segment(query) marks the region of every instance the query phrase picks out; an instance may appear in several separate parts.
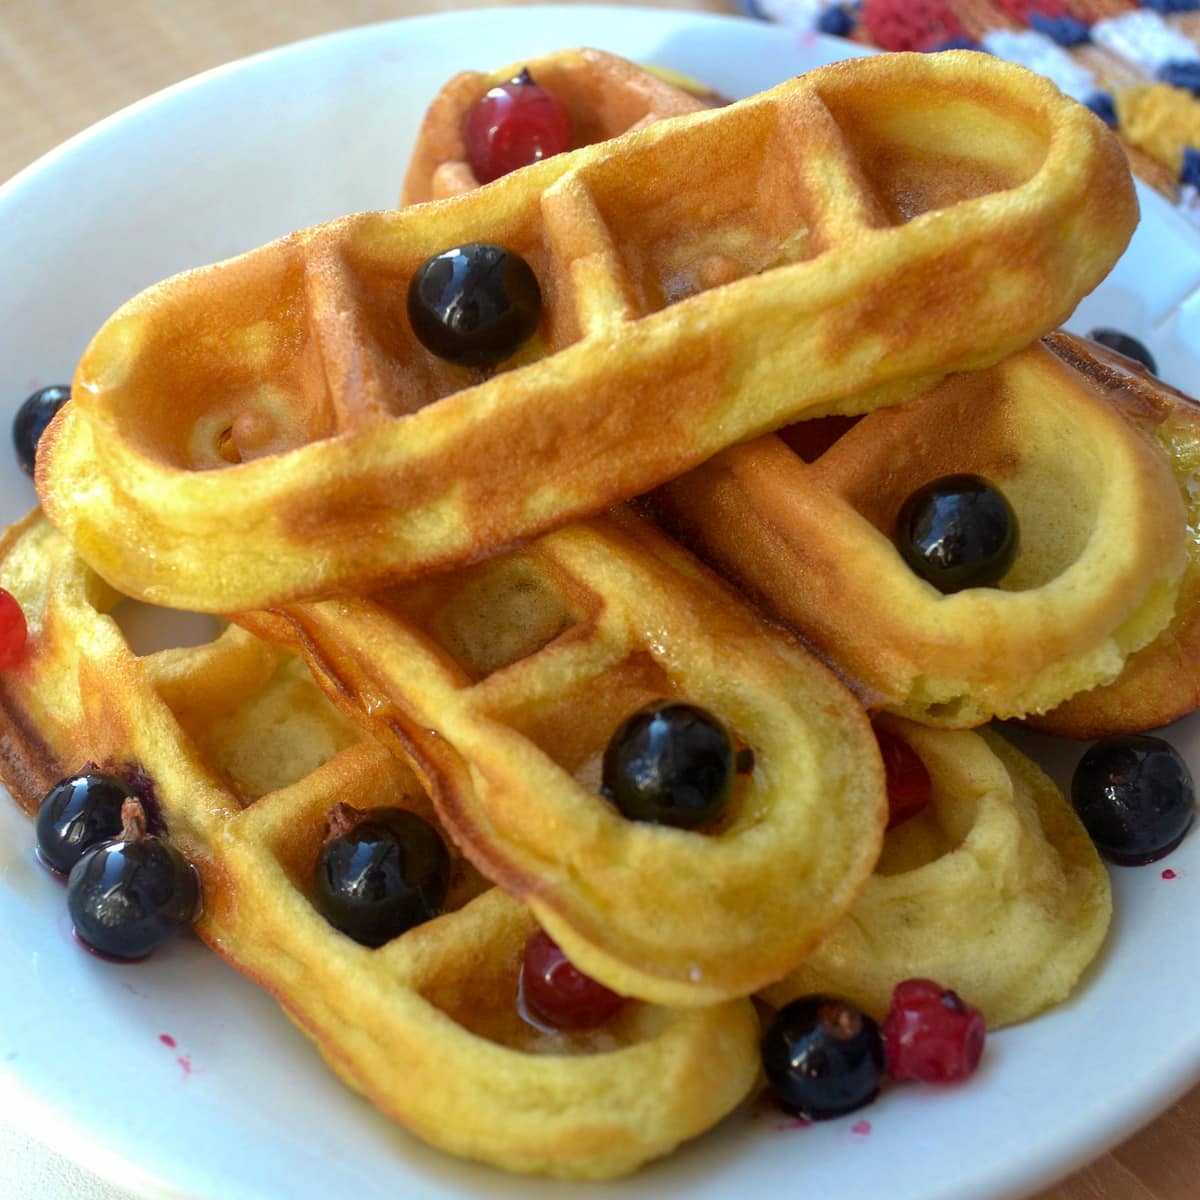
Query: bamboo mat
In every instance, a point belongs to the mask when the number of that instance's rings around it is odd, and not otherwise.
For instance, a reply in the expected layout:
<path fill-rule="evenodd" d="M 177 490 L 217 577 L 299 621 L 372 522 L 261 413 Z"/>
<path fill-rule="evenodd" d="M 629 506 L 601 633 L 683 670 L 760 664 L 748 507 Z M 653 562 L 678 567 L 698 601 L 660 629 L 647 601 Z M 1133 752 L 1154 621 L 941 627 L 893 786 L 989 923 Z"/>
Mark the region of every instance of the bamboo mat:
<path fill-rule="evenodd" d="M 443 0 L 243 0 L 103 0 L 0 0 L 0 181 L 7 178 L 69 136 L 143 96 L 203 70 L 273 46 L 356 25 L 426 13 L 495 5 L 502 0 L 474 0 L 469 4 Z M 1200 1200 L 1200 1088 L 1133 1139 L 1035 1200 Z M 0 1195 L 9 1200 L 126 1200 L 124 1194 L 103 1184 L 5 1125 L 0 1105 Z M 735 0 L 652 0 L 656 6 L 725 13 L 737 12 Z M 1136 1030 L 1138 1013 L 1125 1017 Z"/>

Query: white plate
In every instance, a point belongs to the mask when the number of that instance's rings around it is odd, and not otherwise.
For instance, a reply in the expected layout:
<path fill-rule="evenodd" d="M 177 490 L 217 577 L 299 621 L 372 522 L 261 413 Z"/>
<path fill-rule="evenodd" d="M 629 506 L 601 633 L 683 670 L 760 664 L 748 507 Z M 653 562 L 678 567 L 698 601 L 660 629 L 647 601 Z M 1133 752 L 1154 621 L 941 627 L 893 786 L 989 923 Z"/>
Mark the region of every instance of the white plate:
<path fill-rule="evenodd" d="M 734 96 L 746 94 L 851 51 L 849 46 L 753 22 L 676 12 L 565 7 L 460 13 L 383 25 L 316 40 L 250 59 L 151 97 L 70 142 L 0 188 L 0 394 L 12 410 L 35 386 L 67 380 L 88 337 L 117 304 L 153 280 L 341 213 L 393 204 L 421 112 L 445 78 L 465 67 L 487 68 L 566 46 L 591 45 L 683 70 Z M 8 804 L 0 805 L 0 1112 L 121 1185 L 147 1194 L 220 1200 L 502 1196 L 562 1197 L 564 1185 L 514 1178 L 450 1159 L 406 1136 L 338 1083 L 270 999 L 190 939 L 144 965 L 122 969 L 95 960 L 70 943 L 61 889 L 31 858 L 31 827 Z M 800 1130 L 769 1114 L 738 1114 L 708 1136 L 624 1183 L 577 1190 L 591 1199 L 803 1195 L 829 1200 L 992 1200 L 1023 1195 L 1069 1171 L 1152 1117 L 1200 1077 L 1200 982 L 1194 936 L 1200 917 L 1200 835 L 1192 835 L 1165 865 L 1115 872 L 1116 918 L 1108 947 L 1075 1000 L 1050 1014 L 993 1038 L 981 1072 L 969 1085 L 949 1090 L 896 1088 L 856 1117 Z M 1115 324 L 1151 344 L 1165 376 L 1181 383 L 1200 378 L 1191 297 L 1200 283 L 1200 245 L 1192 229 L 1157 196 L 1146 195 L 1144 223 L 1128 256 L 1079 314 L 1076 325 Z M 0 456 L 0 516 L 12 520 L 33 504 L 33 491 L 6 456 Z M 1200 768 L 1200 722 L 1187 721 L 1173 735 Z"/>

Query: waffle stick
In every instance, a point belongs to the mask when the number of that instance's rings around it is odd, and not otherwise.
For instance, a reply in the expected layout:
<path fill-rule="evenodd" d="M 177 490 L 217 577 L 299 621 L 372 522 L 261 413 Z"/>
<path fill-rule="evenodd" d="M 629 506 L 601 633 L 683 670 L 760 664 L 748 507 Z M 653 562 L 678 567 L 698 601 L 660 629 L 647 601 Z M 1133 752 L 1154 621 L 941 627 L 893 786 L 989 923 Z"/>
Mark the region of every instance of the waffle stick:
<path fill-rule="evenodd" d="M 117 313 L 92 342 L 76 374 L 75 396 L 48 431 L 39 454 L 39 492 L 45 509 L 102 577 L 140 599 L 203 611 L 236 611 L 377 586 L 477 558 L 671 478 L 731 443 L 805 415 L 864 411 L 911 398 L 947 372 L 985 366 L 1058 324 L 1123 250 L 1136 216 L 1132 187 L 1119 145 L 1093 117 L 1032 74 L 987 56 L 957 53 L 869 58 L 821 69 L 736 105 L 673 119 L 518 170 L 483 189 L 428 206 L 345 218 L 149 290 Z M 397 305 L 416 266 L 446 247 L 481 238 L 505 244 L 531 261 L 546 297 L 540 334 L 502 371 L 490 377 L 437 360 L 416 345 Z"/>
<path fill-rule="evenodd" d="M 1197 494 L 1196 473 L 1200 468 L 1200 408 L 1195 400 L 1158 380 L 1124 357 L 1067 334 L 1055 334 L 1046 341 L 1055 354 L 1085 376 L 1113 408 L 1152 439 L 1170 468 L 1186 512 L 1186 563 L 1172 620 L 1151 643 L 1130 655 L 1118 677 L 1109 684 L 1077 694 L 1050 712 L 1028 718 L 1031 726 L 1063 737 L 1088 738 L 1160 728 L 1200 707 L 1200 547 L 1195 532 L 1200 526 L 1200 498 Z"/>
<path fill-rule="evenodd" d="M 807 422 L 732 449 L 655 492 L 649 507 L 667 529 L 793 629 L 851 681 L 870 706 L 952 729 L 1047 710 L 1075 693 L 1115 679 L 1129 655 L 1155 638 L 1171 619 L 1187 559 L 1187 521 L 1178 483 L 1161 448 L 1126 420 L 1086 373 L 1075 371 L 1044 347 L 1035 346 L 986 371 L 956 376 L 907 406 L 874 413 L 821 439 L 821 425 Z M 892 541 L 897 512 L 908 496 L 933 479 L 960 473 L 980 475 L 1004 492 L 1016 511 L 1021 549 L 1001 585 L 943 594 L 913 573 Z"/>

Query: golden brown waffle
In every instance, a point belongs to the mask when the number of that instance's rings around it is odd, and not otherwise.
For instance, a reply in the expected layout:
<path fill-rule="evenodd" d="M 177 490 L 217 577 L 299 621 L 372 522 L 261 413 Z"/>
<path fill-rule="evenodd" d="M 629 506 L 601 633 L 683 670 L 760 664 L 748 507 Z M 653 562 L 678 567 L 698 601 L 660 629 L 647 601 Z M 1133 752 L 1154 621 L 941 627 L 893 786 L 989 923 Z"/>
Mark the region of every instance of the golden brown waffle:
<path fill-rule="evenodd" d="M 459 194 L 481 186 L 468 163 L 462 130 L 470 111 L 488 90 L 514 78 L 523 70 L 564 104 L 571 118 L 573 148 L 596 143 L 648 125 L 657 120 L 712 107 L 721 100 L 710 92 L 693 93 L 619 56 L 591 49 L 573 49 L 531 59 L 488 73 L 468 71 L 456 75 L 441 89 L 427 110 L 417 136 L 401 196 L 402 206 Z"/>
<path fill-rule="evenodd" d="M 46 512 L 100 575 L 133 596 L 186 609 L 232 611 L 365 589 L 474 559 L 671 478 L 727 445 L 806 415 L 866 410 L 914 397 L 947 372 L 986 366 L 1059 324 L 1117 259 L 1137 216 L 1127 164 L 1110 131 L 1045 81 L 984 54 L 955 53 L 872 57 L 826 67 L 730 107 L 684 116 L 543 161 L 460 197 L 400 211 L 347 217 L 152 288 L 119 311 L 93 340 L 76 374 L 73 397 L 46 434 L 39 453 L 39 490 Z M 546 298 L 539 334 L 496 375 L 450 365 L 420 349 L 406 324 L 402 299 L 412 274 L 431 254 L 479 238 L 504 244 L 530 261 Z"/>
<path fill-rule="evenodd" d="M 559 530 L 518 552 L 466 571 L 421 582 L 369 599 L 346 599 L 236 617 L 255 632 L 301 651 L 328 694 L 386 744 L 413 760 L 454 840 L 487 876 L 528 903 L 538 920 L 579 968 L 621 993 L 686 1007 L 751 993 L 792 969 L 853 901 L 877 858 L 887 807 L 878 750 L 869 724 L 855 700 L 810 656 L 765 624 L 686 555 L 629 514 Z M 628 820 L 598 794 L 600 757 L 617 724 L 647 701 L 682 697 L 718 715 L 753 754 L 753 768 L 739 777 L 731 808 L 718 827 L 705 834 Z"/>
<path fill-rule="evenodd" d="M 465 861 L 455 855 L 447 913 L 372 951 L 334 930 L 310 903 L 310 882 L 326 814 L 337 801 L 363 808 L 395 804 L 436 819 L 416 778 L 381 746 L 364 739 L 322 696 L 298 661 L 233 626 L 207 645 L 135 656 L 109 612 L 119 598 L 77 559 L 66 541 L 35 513 L 0 540 L 0 583 L 19 599 L 31 628 L 29 657 L 0 677 L 3 781 L 31 813 L 50 784 L 90 762 L 130 778 L 165 819 L 170 838 L 195 864 L 202 879 L 204 911 L 196 929 L 212 948 L 272 993 L 342 1079 L 418 1136 L 456 1154 L 515 1170 L 585 1178 L 616 1176 L 704 1131 L 742 1100 L 758 1080 L 758 1018 L 747 999 L 682 1013 L 631 1001 L 600 1027 L 581 1034 L 553 1034 L 526 1024 L 517 1011 L 517 979 L 524 943 L 536 926 L 525 906 L 486 884 Z"/>
<path fill-rule="evenodd" d="M 1065 334 L 1055 334 L 1046 340 L 1052 350 L 1081 374 L 1127 419 L 1153 437 L 1172 470 L 1187 513 L 1187 560 L 1173 617 L 1167 627 L 1148 645 L 1131 655 L 1118 677 L 1108 685 L 1080 693 L 1052 711 L 1029 719 L 1035 727 L 1061 736 L 1088 738 L 1160 727 L 1200 707 L 1200 517 L 1200 492 L 1196 486 L 1200 467 L 1200 404 L 1144 371 L 1135 363 L 1100 346 Z"/>
<path fill-rule="evenodd" d="M 1080 691 L 1114 679 L 1129 654 L 1154 639 L 1171 618 L 1186 559 L 1187 523 L 1178 485 L 1160 446 L 1124 418 L 1086 372 L 1076 370 L 1044 346 L 1036 345 L 985 371 L 955 376 L 908 405 L 870 414 L 849 428 L 806 423 L 728 451 L 656 492 L 651 508 L 667 527 L 790 626 L 856 685 L 871 707 L 892 711 L 926 724 L 959 727 L 1045 710 Z M 1001 585 L 944 595 L 911 571 L 891 539 L 898 511 L 908 496 L 933 479 L 962 472 L 983 476 L 1005 493 L 1018 515 L 1021 549 Z"/>
<path fill-rule="evenodd" d="M 823 991 L 847 996 L 881 1020 L 887 1014 L 895 984 L 912 977 L 933 978 L 979 1007 L 991 1029 L 1024 1020 L 1067 998 L 1103 943 L 1112 911 L 1108 876 L 1086 831 L 1053 781 L 998 734 L 927 729 L 892 718 L 880 722 L 915 748 L 929 771 L 933 786 L 930 806 L 888 832 L 878 867 L 849 914 L 790 977 L 767 990 L 766 999 L 779 1006 L 798 996 Z"/>

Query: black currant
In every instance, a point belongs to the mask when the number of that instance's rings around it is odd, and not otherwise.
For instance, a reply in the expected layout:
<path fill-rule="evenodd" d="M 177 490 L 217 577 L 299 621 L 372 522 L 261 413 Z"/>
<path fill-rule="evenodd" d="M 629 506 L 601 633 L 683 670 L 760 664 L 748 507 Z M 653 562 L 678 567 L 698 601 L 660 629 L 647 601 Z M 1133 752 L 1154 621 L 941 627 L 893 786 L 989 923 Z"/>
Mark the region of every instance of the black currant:
<path fill-rule="evenodd" d="M 724 725 L 706 710 L 683 702 L 670 701 L 653 703 L 632 714 L 616 729 L 604 753 L 602 765 L 602 790 L 627 818 L 693 829 L 709 825 L 724 813 L 730 799 L 738 762 L 732 739 Z"/>
<path fill-rule="evenodd" d="M 314 874 L 314 897 L 317 908 L 334 927 L 363 945 L 375 948 L 442 913 L 449 884 L 450 858 L 442 837 L 426 820 L 412 812 L 397 808 L 379 808 L 362 812 L 340 803 L 329 814 L 327 838 L 317 857 Z"/>
<path fill-rule="evenodd" d="M 70 388 L 62 385 L 52 385 L 38 390 L 29 396 L 18 409 L 13 422 L 12 431 L 14 447 L 20 468 L 26 475 L 33 476 L 37 445 L 48 424 L 70 397 Z"/>
<path fill-rule="evenodd" d="M 127 799 L 122 808 L 123 828 L 119 839 L 102 842 L 84 853 L 71 870 L 67 886 L 67 908 L 79 939 L 98 953 L 115 959 L 132 960 L 145 957 L 193 922 L 199 906 L 199 884 L 197 874 L 180 852 L 167 841 L 146 834 L 143 808 L 137 799 Z"/>
<path fill-rule="evenodd" d="M 1157 374 L 1157 367 L 1154 357 L 1141 341 L 1116 329 L 1100 327 L 1092 330 L 1088 335 L 1090 339 L 1140 364 L 1153 374 Z"/>
<path fill-rule="evenodd" d="M 876 1022 L 849 1001 L 833 996 L 819 994 L 798 998 L 779 1011 L 762 1038 L 761 1053 L 764 1072 L 771 1092 L 783 1107 L 812 1121 L 839 1117 L 866 1105 L 876 1097 L 886 1066 L 884 1044 Z"/>
<path fill-rule="evenodd" d="M 38 851 L 41 858 L 51 869 L 66 875 L 86 851 L 99 843 L 116 837 L 122 830 L 121 812 L 124 801 L 134 794 L 120 778 L 98 772 L 85 772 L 62 780 L 49 791 L 40 805 L 35 823 Z"/>
<path fill-rule="evenodd" d="M 425 262 L 414 275 L 408 290 L 408 314 L 415 336 L 429 351 L 441 358 L 465 366 L 494 366 L 510 356 L 535 332 L 541 313 L 541 292 L 534 272 L 522 257 L 502 247 L 485 243 L 470 243 L 444 251 Z"/>
<path fill-rule="evenodd" d="M 996 585 L 1014 562 L 1018 543 L 1018 525 L 1015 513 L 1003 494 L 987 481 L 975 475 L 959 474 L 937 479 L 914 492 L 903 504 L 897 519 L 895 541 L 900 554 L 915 573 L 947 595 L 968 588 Z"/>
<path fill-rule="evenodd" d="M 1140 865 L 1163 857 L 1179 844 L 1195 818 L 1194 786 L 1187 764 L 1165 740 L 1148 735 L 1116 735 L 1096 743 L 1082 757 L 1072 778 L 1071 799 L 1075 809 L 1100 853 L 1118 865 Z"/>

